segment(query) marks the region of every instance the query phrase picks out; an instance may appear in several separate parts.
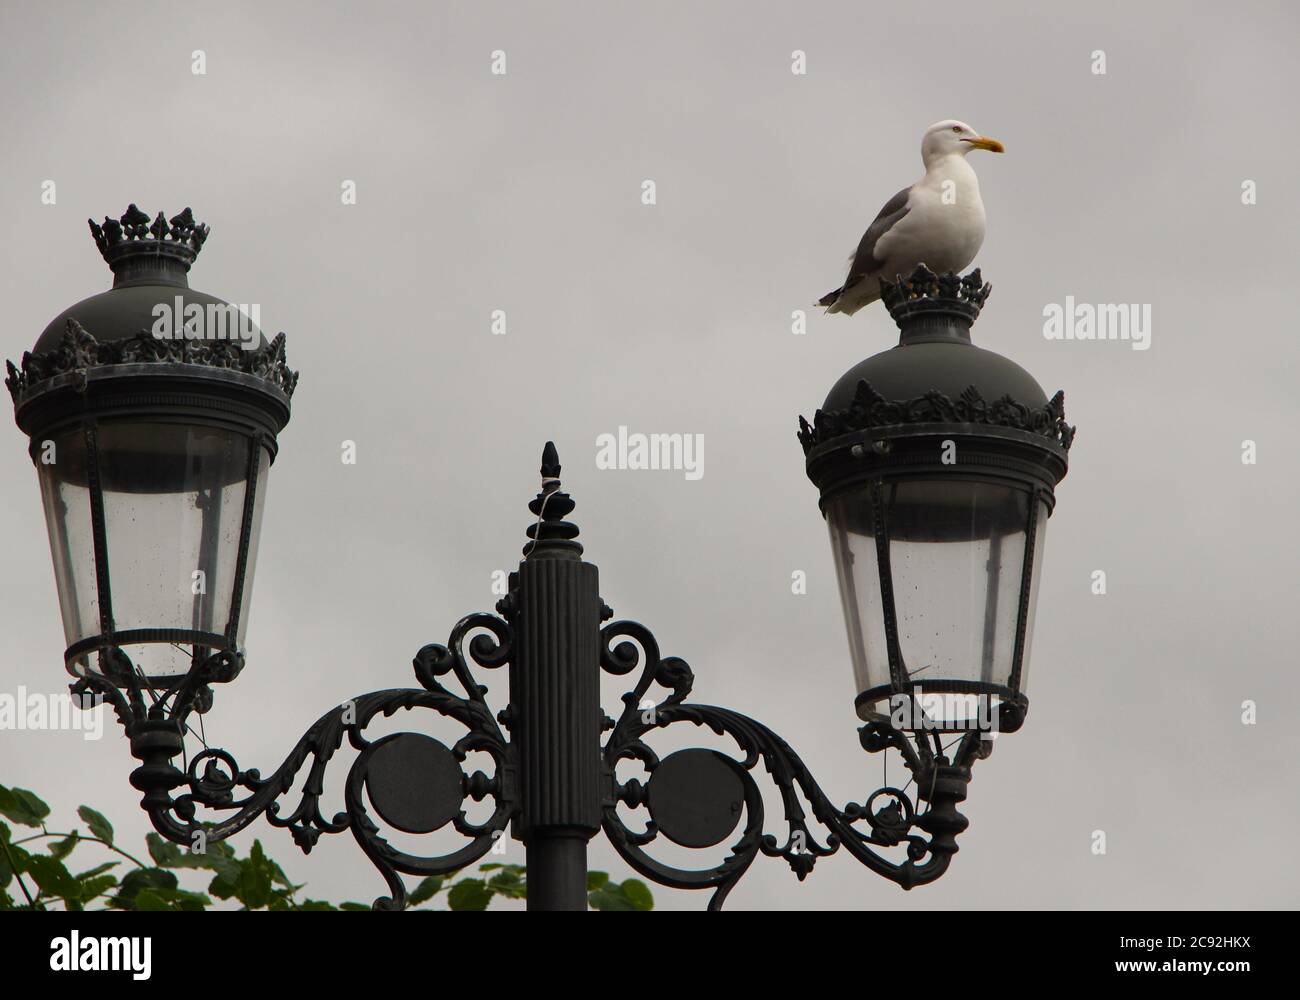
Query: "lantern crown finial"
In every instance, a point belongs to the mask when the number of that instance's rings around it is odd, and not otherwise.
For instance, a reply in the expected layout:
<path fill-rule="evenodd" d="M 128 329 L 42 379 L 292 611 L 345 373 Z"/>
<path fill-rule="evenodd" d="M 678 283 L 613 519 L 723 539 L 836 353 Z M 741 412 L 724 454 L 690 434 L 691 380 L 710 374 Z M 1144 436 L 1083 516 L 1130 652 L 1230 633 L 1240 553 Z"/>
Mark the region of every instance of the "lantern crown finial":
<path fill-rule="evenodd" d="M 196 221 L 189 206 L 169 220 L 161 210 L 153 219 L 132 203 L 118 220 L 105 216 L 103 224 L 88 220 L 92 236 L 103 257 L 115 274 L 115 284 L 147 277 L 185 284 L 185 276 L 209 235 L 210 227 Z"/>
<path fill-rule="evenodd" d="M 901 332 L 903 341 L 911 342 L 922 336 L 945 339 L 956 337 L 968 340 L 970 328 L 978 316 L 992 289 L 992 285 L 984 281 L 978 268 L 963 277 L 951 272 L 940 275 L 921 263 L 908 277 L 896 276 L 894 281 L 881 280 L 881 298 Z"/>

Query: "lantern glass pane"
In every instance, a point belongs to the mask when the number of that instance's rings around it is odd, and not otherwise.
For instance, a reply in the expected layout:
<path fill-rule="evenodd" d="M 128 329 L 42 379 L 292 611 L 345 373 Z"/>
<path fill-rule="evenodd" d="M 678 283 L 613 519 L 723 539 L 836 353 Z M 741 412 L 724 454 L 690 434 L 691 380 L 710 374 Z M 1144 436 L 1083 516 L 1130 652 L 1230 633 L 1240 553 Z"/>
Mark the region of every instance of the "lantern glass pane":
<path fill-rule="evenodd" d="M 912 691 L 918 682 L 952 695 L 925 696 L 924 711 L 937 725 L 961 727 L 981 711 L 974 686 L 1008 687 L 1013 663 L 1030 494 L 1013 486 L 975 481 L 929 479 L 884 483 L 881 487 L 899 646 L 906 688 Z M 890 715 L 887 689 L 891 683 L 870 485 L 864 485 L 831 499 L 827 514 L 858 692 L 882 688 L 887 690 L 865 710 Z M 987 712 L 998 703 L 996 699 L 982 709 Z"/>
<path fill-rule="evenodd" d="M 1035 536 L 1035 540 L 1025 636 L 1020 679 L 1020 691 L 1026 692 L 1029 669 L 1032 661 L 1031 651 L 1036 615 L 1036 609 L 1041 573 L 1046 527 L 1049 516 L 1046 503 L 1040 501 Z"/>
<path fill-rule="evenodd" d="M 251 527 L 251 543 L 249 549 L 236 638 L 239 648 L 243 651 L 245 633 L 251 610 L 251 600 L 263 511 L 269 478 L 270 452 L 263 447 L 260 451 L 257 481 L 257 489 L 254 499 Z"/>
<path fill-rule="evenodd" d="M 225 634 L 230 621 L 242 531 L 251 438 L 226 426 L 157 421 L 100 421 L 97 430 L 98 479 L 102 490 L 110 600 L 115 633 L 144 629 Z M 57 459 L 46 466 L 38 463 L 67 643 L 101 634 L 92 529 L 87 450 L 83 430 L 77 427 L 55 442 Z M 192 664 L 194 643 L 184 640 L 123 644 L 130 659 L 146 676 L 163 678 L 185 673 Z M 262 505 L 261 495 L 256 499 L 236 644 L 242 647 Z M 90 653 L 73 666 L 81 671 L 98 669 L 98 655 Z M 261 450 L 258 486 L 265 486 L 269 454 Z"/>
<path fill-rule="evenodd" d="M 90 499 L 86 473 L 86 451 L 84 433 L 78 428 L 37 443 L 36 461 L 66 643 L 71 644 L 99 633 L 99 607 L 96 583 Z"/>

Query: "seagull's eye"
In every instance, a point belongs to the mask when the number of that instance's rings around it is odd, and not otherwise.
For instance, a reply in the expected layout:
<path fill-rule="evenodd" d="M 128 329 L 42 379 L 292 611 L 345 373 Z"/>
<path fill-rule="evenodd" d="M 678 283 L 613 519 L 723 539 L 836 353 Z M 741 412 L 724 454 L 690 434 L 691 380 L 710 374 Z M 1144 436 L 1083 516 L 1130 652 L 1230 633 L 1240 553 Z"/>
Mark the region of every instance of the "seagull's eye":
<path fill-rule="evenodd" d="M 962 132 L 962 128 L 959 126 L 953 126 L 952 131 L 958 133 Z"/>

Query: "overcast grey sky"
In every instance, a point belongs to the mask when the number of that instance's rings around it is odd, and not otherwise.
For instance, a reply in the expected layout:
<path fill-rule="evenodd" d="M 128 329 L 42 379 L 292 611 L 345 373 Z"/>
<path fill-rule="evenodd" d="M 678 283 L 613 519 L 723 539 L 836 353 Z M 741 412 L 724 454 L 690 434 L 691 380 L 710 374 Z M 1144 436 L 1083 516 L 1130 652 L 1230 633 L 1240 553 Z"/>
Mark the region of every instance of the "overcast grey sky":
<path fill-rule="evenodd" d="M 3 153 L 5 356 L 17 359 L 56 313 L 111 281 L 84 225 L 136 202 L 150 214 L 189 206 L 213 231 L 190 277 L 193 287 L 260 308 L 264 330 L 287 331 L 289 362 L 303 373 L 268 492 L 244 675 L 218 693 L 207 736 L 268 773 L 321 712 L 351 694 L 414 683 L 409 659 L 470 611 L 492 608 L 491 574 L 517 561 L 543 441 L 554 438 L 604 599 L 694 666 L 697 698 L 764 719 L 800 751 L 835 801 L 861 800 L 880 784 L 880 763 L 857 748 L 851 671 L 829 548 L 794 431 L 845 369 L 897 339 L 883 308 L 824 318 L 810 304 L 842 279 L 847 255 L 883 201 L 920 174 L 919 136 L 932 121 L 953 116 L 1006 143 L 1006 155 L 974 154 L 989 222 L 979 264 L 995 289 L 973 336 L 1028 368 L 1080 428 L 1045 547 L 1026 726 L 975 768 L 960 855 L 939 883 L 907 894 L 838 855 L 799 886 L 783 862 L 762 858 L 731 896 L 730 908 L 1199 907 L 1297 906 L 1300 896 L 1293 846 L 1300 811 L 1293 736 L 1297 697 L 1296 251 L 1298 242 L 1295 7 L 1288 4 L 859 4 L 398 3 L 18 4 L 0 4 Z M 21 433 L 0 430 L 5 571 L 0 577 L 0 691 L 63 689 L 62 634 L 37 485 Z M 133 761 L 115 725 L 98 744 L 73 733 L 0 732 L 0 782 L 38 790 L 66 822 L 88 801 L 138 843 L 148 825 L 126 780 Z M 383 883 L 345 834 L 302 858 L 285 833 L 256 823 L 254 834 L 316 898 L 373 900 Z M 1043 308 L 1066 300 L 1151 305 L 1152 347 L 1043 339 Z M 596 437 L 618 430 L 704 434 L 705 473 L 597 470 Z M 658 889 L 660 907 L 701 907 L 706 898 Z M 628 869 L 598 841 L 592 867 Z M 495 706 L 504 706 L 505 675 L 487 675 Z M 795 309 L 809 310 L 807 336 L 790 333 Z M 808 595 L 791 594 L 792 571 L 808 572 Z M 341 441 L 357 442 L 357 465 L 340 463 Z M 506 310 L 507 335 L 491 335 L 492 311 Z M 807 75 L 791 73 L 792 51 L 807 52 Z M 41 204 L 42 181 L 57 182 L 57 204 Z M 1258 724 L 1242 725 L 1243 701 L 1258 703 Z M 1242 441 L 1257 442 L 1258 464 L 1242 464 Z M 1090 593 L 1093 571 L 1107 572 L 1108 593 Z M 656 182 L 657 205 L 641 204 L 643 180 Z M 506 52 L 507 74 L 491 74 L 492 51 Z M 356 205 L 340 204 L 346 179 L 357 183 Z M 206 53 L 206 75 L 191 73 L 193 50 Z M 1258 204 L 1242 204 L 1244 181 L 1257 184 Z"/>

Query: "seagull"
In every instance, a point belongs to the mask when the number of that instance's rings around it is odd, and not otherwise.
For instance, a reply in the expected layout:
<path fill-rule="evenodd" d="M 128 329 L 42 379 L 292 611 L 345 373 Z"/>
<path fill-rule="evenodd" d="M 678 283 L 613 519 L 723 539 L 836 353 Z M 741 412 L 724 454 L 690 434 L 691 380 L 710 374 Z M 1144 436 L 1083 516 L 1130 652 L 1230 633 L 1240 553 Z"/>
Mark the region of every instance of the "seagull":
<path fill-rule="evenodd" d="M 1003 143 L 981 135 L 962 121 L 947 119 L 927 128 L 920 147 L 926 175 L 891 198 L 868 228 L 851 260 L 850 270 L 842 286 L 822 297 L 818 303 L 826 312 L 852 314 L 880 298 L 880 281 L 909 275 L 921 262 L 937 273 L 959 272 L 970 264 L 980 248 L 985 234 L 985 214 L 976 174 L 965 158 L 974 148 L 1003 153 Z"/>

